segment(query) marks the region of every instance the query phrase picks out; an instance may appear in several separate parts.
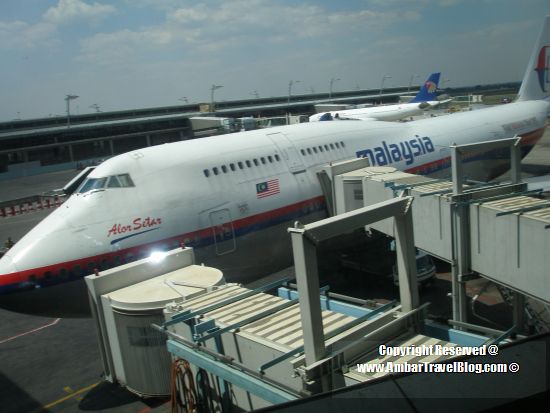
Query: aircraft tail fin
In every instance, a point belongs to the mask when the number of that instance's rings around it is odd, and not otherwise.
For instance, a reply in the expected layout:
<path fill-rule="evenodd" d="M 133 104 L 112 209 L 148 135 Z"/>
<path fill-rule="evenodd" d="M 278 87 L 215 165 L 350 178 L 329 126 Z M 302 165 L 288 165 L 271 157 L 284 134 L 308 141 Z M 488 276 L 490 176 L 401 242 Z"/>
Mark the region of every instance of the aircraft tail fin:
<path fill-rule="evenodd" d="M 420 90 L 413 100 L 408 103 L 413 103 L 429 101 L 433 101 L 437 100 L 436 93 L 440 77 L 440 72 L 431 74 L 427 80 L 422 86 Z"/>
<path fill-rule="evenodd" d="M 530 59 L 519 91 L 517 100 L 519 101 L 547 99 L 550 95 L 550 15 L 546 15 L 543 26 L 534 48 Z"/>

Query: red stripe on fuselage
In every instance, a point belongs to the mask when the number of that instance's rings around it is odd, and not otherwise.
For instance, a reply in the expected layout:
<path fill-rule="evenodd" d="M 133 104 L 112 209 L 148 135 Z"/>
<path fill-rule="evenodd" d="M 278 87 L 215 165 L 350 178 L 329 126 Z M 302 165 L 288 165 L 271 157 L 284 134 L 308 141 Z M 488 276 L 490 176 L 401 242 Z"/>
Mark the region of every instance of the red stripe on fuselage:
<path fill-rule="evenodd" d="M 207 228 L 136 246 L 116 251 L 45 266 L 21 271 L 13 273 L 0 275 L 0 287 L 27 282 L 30 276 L 34 276 L 38 280 L 43 279 L 48 271 L 53 276 L 58 274 L 63 269 L 69 271 L 78 265 L 85 272 L 90 262 L 94 262 L 95 266 L 99 266 L 100 262 L 105 260 L 110 261 L 118 257 L 123 257 L 129 254 L 138 255 L 141 250 L 160 244 L 166 244 L 183 243 L 185 239 L 193 240 L 197 238 L 213 237 L 212 228 Z M 239 229 L 252 226 L 296 212 L 303 208 L 308 208 L 325 202 L 323 196 L 319 196 L 314 198 L 276 209 L 237 220 L 231 222 L 235 231 Z"/>
<path fill-rule="evenodd" d="M 13 284 L 17 284 L 28 281 L 30 276 L 35 276 L 37 280 L 44 278 L 45 273 L 49 272 L 53 275 L 58 274 L 60 270 L 64 269 L 68 271 L 79 265 L 85 271 L 89 262 L 95 262 L 96 266 L 100 262 L 104 260 L 110 261 L 118 257 L 122 257 L 128 254 L 139 255 L 140 250 L 164 243 L 172 244 L 176 242 L 180 243 L 187 239 L 203 238 L 212 236 L 212 228 L 206 228 L 204 229 L 128 248 L 121 250 L 50 265 L 21 271 L 14 273 L 0 275 L 0 286 L 7 286 Z M 315 198 L 290 205 L 281 208 L 234 221 L 233 226 L 235 230 L 245 227 L 256 225 L 268 220 L 280 217 L 319 202 L 324 203 L 325 201 L 323 195 Z M 545 126 L 522 136 L 521 145 L 533 145 L 537 143 L 545 132 Z M 407 169 L 406 172 L 413 173 L 435 167 L 440 167 L 450 162 L 450 157 L 448 157 Z"/>
<path fill-rule="evenodd" d="M 535 145 L 542 137 L 545 131 L 546 127 L 547 126 L 545 126 L 541 128 L 527 133 L 526 134 L 521 136 L 521 145 Z"/>
<path fill-rule="evenodd" d="M 443 168 L 447 165 L 450 166 L 451 160 L 450 156 L 435 161 L 424 164 L 405 170 L 405 172 L 412 173 L 417 173 L 429 169 L 436 167 L 437 168 Z M 538 129 L 521 136 L 520 146 L 533 146 L 540 140 L 544 133 L 546 126 L 545 127 Z M 464 155 L 464 160 L 476 157 L 484 152 L 471 152 Z"/>

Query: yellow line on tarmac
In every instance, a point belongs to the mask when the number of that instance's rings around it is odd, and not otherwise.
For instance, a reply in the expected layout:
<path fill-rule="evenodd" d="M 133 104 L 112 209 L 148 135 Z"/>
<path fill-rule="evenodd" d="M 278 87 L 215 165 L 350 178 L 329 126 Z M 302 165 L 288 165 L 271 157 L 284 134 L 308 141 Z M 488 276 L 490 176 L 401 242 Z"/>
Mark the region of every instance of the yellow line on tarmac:
<path fill-rule="evenodd" d="M 87 391 L 97 386 L 101 382 L 98 382 L 91 385 L 74 392 L 53 402 L 49 403 L 49 404 L 42 407 L 42 410 L 46 410 L 63 402 L 72 398 L 77 395 Z M 67 391 L 67 388 L 65 388 L 65 391 Z"/>

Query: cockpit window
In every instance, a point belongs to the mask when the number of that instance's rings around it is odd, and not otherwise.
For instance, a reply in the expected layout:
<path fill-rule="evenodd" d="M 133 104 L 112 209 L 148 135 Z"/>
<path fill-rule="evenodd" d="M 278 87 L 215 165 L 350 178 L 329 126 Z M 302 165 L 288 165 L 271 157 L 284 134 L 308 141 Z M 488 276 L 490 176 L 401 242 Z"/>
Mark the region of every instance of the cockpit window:
<path fill-rule="evenodd" d="M 106 185 L 110 188 L 117 188 L 121 186 L 117 176 L 113 176 L 109 177 L 108 185 Z"/>
<path fill-rule="evenodd" d="M 117 177 L 121 185 L 121 187 L 131 187 L 135 186 L 132 180 L 129 175 L 130 174 L 120 174 L 122 175 L 117 175 Z"/>
<path fill-rule="evenodd" d="M 99 178 L 89 178 L 85 180 L 79 189 L 77 193 L 85 193 L 94 190 L 102 189 L 106 187 L 111 188 L 132 187 L 135 185 L 128 174 L 121 174 L 107 177 Z"/>
<path fill-rule="evenodd" d="M 84 193 L 92 190 L 99 189 L 103 188 L 104 187 L 107 180 L 107 178 L 90 178 L 86 180 L 85 180 L 79 191 L 79 193 Z"/>

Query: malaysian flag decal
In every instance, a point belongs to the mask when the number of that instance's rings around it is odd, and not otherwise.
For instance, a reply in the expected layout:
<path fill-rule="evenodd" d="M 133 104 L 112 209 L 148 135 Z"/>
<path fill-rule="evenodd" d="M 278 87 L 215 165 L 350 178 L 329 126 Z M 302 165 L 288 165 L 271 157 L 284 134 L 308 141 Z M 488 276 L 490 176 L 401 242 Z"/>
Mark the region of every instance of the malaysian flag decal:
<path fill-rule="evenodd" d="M 262 198 L 274 195 L 280 193 L 279 179 L 274 179 L 256 184 L 256 188 L 257 198 Z"/>

